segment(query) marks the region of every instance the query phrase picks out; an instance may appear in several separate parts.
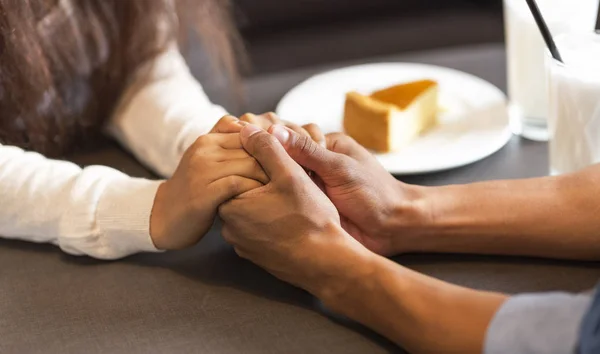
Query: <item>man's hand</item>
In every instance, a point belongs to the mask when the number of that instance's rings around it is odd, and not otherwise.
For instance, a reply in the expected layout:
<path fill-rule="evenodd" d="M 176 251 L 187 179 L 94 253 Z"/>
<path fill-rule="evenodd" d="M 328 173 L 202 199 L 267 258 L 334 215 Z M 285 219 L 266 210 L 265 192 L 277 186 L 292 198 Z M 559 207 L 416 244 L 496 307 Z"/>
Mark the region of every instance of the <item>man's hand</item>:
<path fill-rule="evenodd" d="M 326 136 L 327 149 L 281 125 L 276 125 L 270 128 L 270 132 L 279 140 L 293 159 L 302 166 L 316 173 L 318 183 L 339 211 L 344 229 L 369 249 L 379 254 L 388 255 L 410 251 L 410 245 L 401 237 L 412 231 L 410 225 L 419 225 L 427 215 L 418 204 L 419 188 L 401 183 L 388 173 L 370 153 L 351 138 L 341 133 L 330 134 Z"/>
<path fill-rule="evenodd" d="M 404 268 L 367 250 L 341 228 L 337 210 L 299 165 L 295 163 L 276 139 L 258 127 L 245 126 L 240 134 L 244 148 L 260 163 L 270 180 L 268 184 L 245 193 L 220 207 L 219 212 L 224 221 L 223 235 L 239 255 L 261 266 L 277 277 L 307 290 L 321 299 L 328 308 L 369 327 L 402 345 L 411 353 L 478 353 L 482 350 L 486 331 L 493 316 L 505 299 L 504 295 L 479 292 L 447 284 Z M 335 144 L 330 145 L 334 150 L 345 151 L 347 155 L 327 151 L 309 139 L 300 140 L 295 136 L 288 147 L 293 147 L 294 141 L 302 141 L 301 145 L 328 167 L 313 165 L 323 175 L 328 192 L 332 192 L 338 203 L 356 205 L 346 209 L 353 213 L 370 213 L 369 208 L 377 206 L 376 202 L 387 202 L 385 193 L 392 193 L 392 187 L 376 186 L 385 180 L 385 174 L 369 163 L 368 153 L 358 148 L 349 140 L 330 137 Z M 276 128 L 277 135 L 286 134 Z M 326 174 L 328 168 L 336 173 Z M 370 174 L 379 171 L 381 176 Z M 370 178 L 380 178 L 371 182 Z M 291 135 L 296 133 L 286 130 Z"/>
<path fill-rule="evenodd" d="M 264 268 L 277 277 L 309 291 L 318 296 L 326 292 L 336 291 L 332 288 L 339 285 L 338 279 L 348 279 L 347 275 L 366 271 L 355 260 L 360 257 L 367 257 L 372 254 L 348 235 L 341 227 L 338 213 L 335 207 L 298 164 L 291 159 L 281 145 L 273 136 L 256 126 L 251 125 L 244 127 L 240 134 L 244 148 L 258 161 L 271 181 L 264 186 L 248 192 L 222 205 L 219 209 L 219 213 L 224 222 L 222 233 L 226 241 L 233 245 L 238 254 Z"/>

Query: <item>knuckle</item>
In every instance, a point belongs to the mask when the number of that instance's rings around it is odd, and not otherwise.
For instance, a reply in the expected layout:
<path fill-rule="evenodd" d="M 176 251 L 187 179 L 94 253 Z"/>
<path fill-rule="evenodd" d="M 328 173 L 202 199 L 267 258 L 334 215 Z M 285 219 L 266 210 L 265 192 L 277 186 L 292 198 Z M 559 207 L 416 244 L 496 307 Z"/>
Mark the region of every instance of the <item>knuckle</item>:
<path fill-rule="evenodd" d="M 273 123 L 278 122 L 279 120 L 279 118 L 276 113 L 272 112 L 268 112 L 263 115 Z"/>
<path fill-rule="evenodd" d="M 301 133 L 303 129 L 297 124 L 291 122 L 285 121 L 284 124 L 287 127 L 298 133 Z"/>
<path fill-rule="evenodd" d="M 326 135 L 327 138 L 332 140 L 335 141 L 340 141 L 344 140 L 347 135 L 344 135 L 346 134 L 339 132 L 335 132 L 337 133 L 331 133 Z"/>
<path fill-rule="evenodd" d="M 332 133 L 326 135 L 327 144 L 329 150 L 336 152 L 341 152 L 343 153 L 351 147 L 356 142 L 351 137 L 343 133 Z"/>
<path fill-rule="evenodd" d="M 298 138 L 298 148 L 302 154 L 309 155 L 315 154 L 317 150 L 317 146 L 312 139 L 306 136 L 302 136 Z"/>
<path fill-rule="evenodd" d="M 364 171 L 360 170 L 360 165 L 355 165 L 355 161 L 349 161 L 345 164 L 341 164 L 334 168 L 338 173 L 339 175 L 344 177 L 347 181 L 356 182 L 361 181 L 365 178 Z"/>
<path fill-rule="evenodd" d="M 331 164 L 331 168 L 337 170 L 354 170 L 353 168 L 349 168 L 350 164 L 354 161 L 348 156 L 346 155 L 340 155 L 333 159 L 332 158 Z"/>
<path fill-rule="evenodd" d="M 347 156 L 342 154 L 336 154 L 336 156 L 332 158 L 328 161 L 329 170 L 333 172 L 334 171 L 338 173 L 354 169 L 360 166 L 352 166 L 353 160 Z"/>
<path fill-rule="evenodd" d="M 239 118 L 242 122 L 243 121 L 251 123 L 255 122 L 257 120 L 255 115 L 250 113 L 245 113 Z"/>
<path fill-rule="evenodd" d="M 226 126 L 232 123 L 234 123 L 238 121 L 238 118 L 235 117 L 230 115 L 226 115 L 219 119 L 219 120 L 216 125 L 217 127 Z"/>
<path fill-rule="evenodd" d="M 340 139 L 346 144 L 350 147 L 362 147 L 355 139 L 348 135 L 344 134 L 343 133 Z"/>
<path fill-rule="evenodd" d="M 311 123 L 304 125 L 303 128 L 309 131 L 320 131 L 320 127 L 317 125 L 313 123 Z"/>
<path fill-rule="evenodd" d="M 279 177 L 278 175 L 278 179 L 282 184 L 282 186 L 289 187 L 293 187 L 299 185 L 303 183 L 303 175 L 298 174 L 291 171 L 286 170 L 284 173 L 283 171 Z"/>
<path fill-rule="evenodd" d="M 313 123 L 310 123 L 303 126 L 303 127 L 308 133 L 312 139 L 316 141 L 320 144 L 323 145 L 325 142 L 325 137 L 319 126 Z"/>
<path fill-rule="evenodd" d="M 236 118 L 229 115 L 225 115 L 218 120 L 217 124 L 229 122 Z"/>
<path fill-rule="evenodd" d="M 212 160 L 209 158 L 210 154 L 206 149 L 206 145 L 202 146 L 198 146 L 196 147 L 192 150 L 191 161 L 194 163 L 208 163 Z"/>
<path fill-rule="evenodd" d="M 202 135 L 196 139 L 192 147 L 196 150 L 211 144 L 212 138 L 210 134 L 205 134 L 203 135 Z"/>
<path fill-rule="evenodd" d="M 240 179 L 235 176 L 229 176 L 224 178 L 224 184 L 223 184 L 226 191 L 230 193 L 234 193 L 238 192 L 241 188 L 241 186 Z"/>

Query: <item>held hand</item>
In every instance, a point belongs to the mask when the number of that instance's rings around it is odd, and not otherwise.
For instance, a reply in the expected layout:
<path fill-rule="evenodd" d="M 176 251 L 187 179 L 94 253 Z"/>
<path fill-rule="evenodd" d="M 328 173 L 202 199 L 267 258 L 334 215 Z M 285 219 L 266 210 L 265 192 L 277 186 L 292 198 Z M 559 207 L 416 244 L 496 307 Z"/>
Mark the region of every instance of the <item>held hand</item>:
<path fill-rule="evenodd" d="M 297 133 L 311 138 L 320 144 L 325 145 L 325 136 L 316 125 L 310 124 L 302 126 L 289 122 L 280 120 L 278 116 L 274 113 L 270 112 L 259 115 L 255 115 L 250 113 L 247 113 L 240 117 L 240 121 L 248 123 L 259 127 L 267 131 L 272 126 L 276 124 L 280 124 L 285 126 Z"/>
<path fill-rule="evenodd" d="M 213 130 L 218 132 L 201 136 L 185 153 L 173 176 L 159 187 L 151 214 L 150 231 L 155 246 L 159 249 L 170 250 L 186 248 L 197 243 L 211 227 L 219 205 L 238 195 L 266 184 L 269 180 L 258 162 L 243 149 L 240 140 L 239 133 L 232 133 L 241 130 L 242 126 L 237 123 L 237 119 L 229 116 L 223 118 Z"/>
<path fill-rule="evenodd" d="M 365 246 L 376 253 L 387 256 L 399 253 L 410 251 L 410 246 L 401 235 L 411 231 L 408 223 L 403 224 L 401 220 L 411 220 L 410 225 L 421 222 L 423 213 L 419 212 L 417 200 L 419 193 L 419 188 L 401 183 L 388 173 L 370 153 L 351 138 L 340 133 L 326 135 L 327 148 L 323 148 L 311 140 L 277 124 L 269 130 L 282 143 L 291 157 L 298 163 L 316 174 L 323 189 L 339 211 L 344 229 Z"/>
<path fill-rule="evenodd" d="M 244 147 L 262 166 L 270 179 L 268 184 L 243 194 L 219 207 L 219 213 L 224 222 L 222 233 L 226 241 L 233 245 L 238 254 L 264 268 L 277 277 L 309 291 L 316 295 L 332 283 L 328 280 L 337 276 L 340 272 L 351 273 L 360 269 L 354 269 L 352 258 L 360 254 L 370 253 L 342 230 L 337 210 L 299 165 L 292 160 L 278 141 L 271 135 L 257 127 L 249 125 L 240 132 Z"/>

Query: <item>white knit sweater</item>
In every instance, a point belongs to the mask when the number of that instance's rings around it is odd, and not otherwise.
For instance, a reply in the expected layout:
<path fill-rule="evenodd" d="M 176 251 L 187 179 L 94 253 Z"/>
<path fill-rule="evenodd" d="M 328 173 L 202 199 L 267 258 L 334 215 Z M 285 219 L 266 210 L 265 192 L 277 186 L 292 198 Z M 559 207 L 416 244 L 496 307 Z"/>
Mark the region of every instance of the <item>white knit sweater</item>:
<path fill-rule="evenodd" d="M 156 251 L 149 234 L 149 218 L 159 181 L 133 178 L 108 167 L 92 166 L 82 169 L 73 163 L 48 159 L 36 153 L 26 152 L 16 147 L 0 145 L 0 237 L 55 244 L 68 253 L 75 255 L 86 255 L 103 259 L 114 259 L 145 251 Z M 155 60 L 150 80 L 134 80 L 123 97 L 122 102 L 107 126 L 107 131 L 124 145 L 141 161 L 163 176 L 170 176 L 177 166 L 183 153 L 199 136 L 208 132 L 225 111 L 208 100 L 200 85 L 193 77 L 179 51 L 174 47 Z"/>

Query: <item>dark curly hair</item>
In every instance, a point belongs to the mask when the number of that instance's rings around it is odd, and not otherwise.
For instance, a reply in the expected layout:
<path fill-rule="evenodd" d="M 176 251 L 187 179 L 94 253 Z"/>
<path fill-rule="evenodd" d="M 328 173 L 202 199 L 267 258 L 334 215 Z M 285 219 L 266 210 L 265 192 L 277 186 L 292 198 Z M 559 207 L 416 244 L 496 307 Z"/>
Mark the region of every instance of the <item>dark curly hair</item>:
<path fill-rule="evenodd" d="M 0 143 L 15 145 L 51 156 L 61 156 L 83 146 L 97 137 L 105 120 L 110 116 L 131 75 L 144 64 L 165 50 L 170 43 L 183 37 L 190 28 L 186 23 L 192 23 L 196 26 L 205 45 L 219 64 L 231 74 L 236 75 L 235 52 L 238 39 L 229 15 L 229 3 L 225 0 L 0 0 Z"/>

